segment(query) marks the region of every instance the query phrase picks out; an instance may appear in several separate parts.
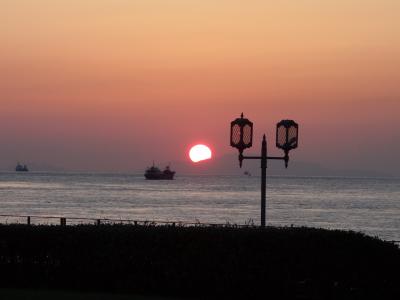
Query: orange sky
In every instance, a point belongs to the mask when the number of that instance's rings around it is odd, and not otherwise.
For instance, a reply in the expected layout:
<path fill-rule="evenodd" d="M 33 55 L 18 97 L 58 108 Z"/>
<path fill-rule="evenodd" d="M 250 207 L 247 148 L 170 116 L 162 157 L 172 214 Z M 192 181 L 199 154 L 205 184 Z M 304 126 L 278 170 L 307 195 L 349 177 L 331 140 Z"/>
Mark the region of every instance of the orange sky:
<path fill-rule="evenodd" d="M 242 1 L 143 0 L 139 1 L 117 0 L 2 0 L 0 14 L 0 120 L 0 167 L 5 168 L 18 160 L 70 169 L 100 170 L 140 170 L 154 159 L 163 162 L 185 159 L 187 146 L 198 141 L 208 142 L 214 147 L 216 157 L 234 152 L 228 145 L 229 123 L 243 111 L 255 122 L 255 135 L 260 136 L 265 131 L 272 139 L 275 123 L 283 118 L 294 118 L 301 124 L 301 146 L 293 155 L 293 159 L 334 167 L 372 169 L 399 174 L 400 163 L 391 158 L 400 153 L 400 10 L 400 2 L 396 0 L 365 1 L 347 0 L 252 1 L 246 4 Z"/>

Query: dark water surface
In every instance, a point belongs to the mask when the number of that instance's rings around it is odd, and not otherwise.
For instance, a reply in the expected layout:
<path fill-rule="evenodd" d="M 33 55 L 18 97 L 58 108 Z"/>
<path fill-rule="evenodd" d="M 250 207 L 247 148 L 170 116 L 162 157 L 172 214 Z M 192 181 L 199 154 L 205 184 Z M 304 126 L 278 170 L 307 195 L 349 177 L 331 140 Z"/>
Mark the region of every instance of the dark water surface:
<path fill-rule="evenodd" d="M 243 176 L 178 176 L 172 181 L 146 181 L 142 175 L 120 174 L 55 173 L 0 173 L 0 214 L 104 218 L 141 220 L 178 221 L 214 223 L 230 223 L 243 224 L 251 222 L 258 224 L 260 217 L 260 178 Z M 355 230 L 390 240 L 400 240 L 400 178 L 276 177 L 268 177 L 267 182 L 267 224 L 288 226 L 292 224 L 328 228 L 335 228 Z M 1 217 L 2 223 L 16 221 L 9 217 Z"/>

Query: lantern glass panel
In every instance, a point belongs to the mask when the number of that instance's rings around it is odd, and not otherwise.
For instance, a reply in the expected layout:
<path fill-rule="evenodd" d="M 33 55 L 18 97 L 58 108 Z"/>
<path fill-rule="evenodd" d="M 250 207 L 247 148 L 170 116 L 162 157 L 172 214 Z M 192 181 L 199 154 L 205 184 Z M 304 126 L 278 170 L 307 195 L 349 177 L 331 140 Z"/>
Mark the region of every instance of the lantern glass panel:
<path fill-rule="evenodd" d="M 250 146 L 252 142 L 252 129 L 250 125 L 248 124 L 246 124 L 243 128 L 243 142 L 245 146 Z"/>
<path fill-rule="evenodd" d="M 235 145 L 238 145 L 240 142 L 240 126 L 238 124 L 234 124 L 236 125 L 233 125 L 232 130 L 231 142 Z"/>
<path fill-rule="evenodd" d="M 285 126 L 281 125 L 277 128 L 277 137 L 276 143 L 278 148 L 282 148 L 283 149 L 286 143 L 287 131 Z"/>
<path fill-rule="evenodd" d="M 288 130 L 288 146 L 293 149 L 294 148 L 296 148 L 298 143 L 298 129 L 294 126 L 290 126 Z"/>

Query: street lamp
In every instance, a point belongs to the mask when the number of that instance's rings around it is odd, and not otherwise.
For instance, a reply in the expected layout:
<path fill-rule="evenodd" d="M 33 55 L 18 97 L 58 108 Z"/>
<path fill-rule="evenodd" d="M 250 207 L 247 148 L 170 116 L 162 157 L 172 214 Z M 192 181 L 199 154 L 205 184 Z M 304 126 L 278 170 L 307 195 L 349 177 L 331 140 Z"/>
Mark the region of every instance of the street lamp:
<path fill-rule="evenodd" d="M 266 175 L 267 161 L 268 159 L 279 160 L 284 160 L 286 169 L 289 161 L 289 151 L 298 147 L 298 124 L 292 120 L 283 120 L 278 123 L 276 129 L 276 146 L 284 151 L 284 156 L 282 157 L 267 156 L 267 143 L 265 134 L 263 135 L 261 151 L 261 156 L 244 156 L 243 153 L 244 149 L 252 147 L 253 133 L 253 123 L 247 119 L 243 117 L 243 112 L 240 117 L 231 122 L 230 137 L 230 145 L 238 149 L 239 153 L 239 164 L 241 168 L 243 159 L 261 159 L 261 226 L 265 228 L 266 218 Z"/>
<path fill-rule="evenodd" d="M 247 119 L 243 117 L 243 112 L 240 117 L 231 122 L 231 129 L 230 142 L 231 146 L 237 148 L 239 152 L 240 158 L 243 154 L 243 150 L 252 146 L 253 132 L 253 123 Z M 240 167 L 242 167 L 242 159 L 239 159 L 240 163 Z"/>
<path fill-rule="evenodd" d="M 282 149 L 285 154 L 284 161 L 285 159 L 285 167 L 288 167 L 289 156 L 288 155 L 289 151 L 298 147 L 298 124 L 292 120 L 282 120 L 277 124 L 276 131 L 276 147 Z"/>

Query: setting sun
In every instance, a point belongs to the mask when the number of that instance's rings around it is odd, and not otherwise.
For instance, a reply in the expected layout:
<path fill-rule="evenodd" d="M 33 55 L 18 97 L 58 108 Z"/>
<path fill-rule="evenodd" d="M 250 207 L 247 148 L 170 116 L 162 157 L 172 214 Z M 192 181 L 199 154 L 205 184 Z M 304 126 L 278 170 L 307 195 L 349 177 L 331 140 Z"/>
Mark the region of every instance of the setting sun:
<path fill-rule="evenodd" d="M 194 146 L 190 149 L 189 154 L 190 159 L 194 162 L 197 162 L 209 159 L 211 159 L 212 155 L 212 153 L 209 147 L 201 144 L 199 144 Z"/>

